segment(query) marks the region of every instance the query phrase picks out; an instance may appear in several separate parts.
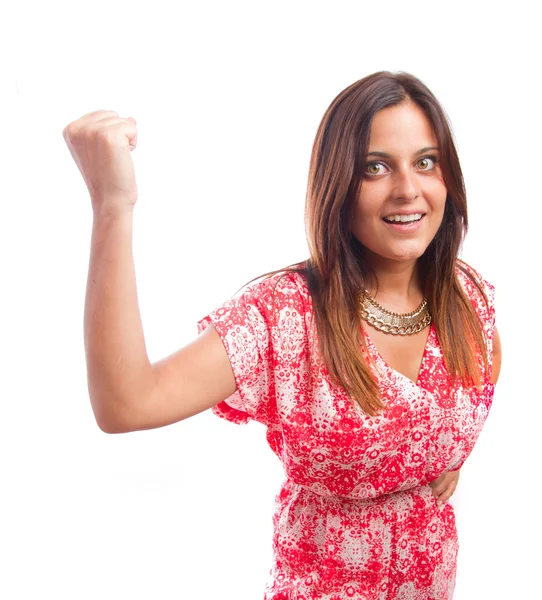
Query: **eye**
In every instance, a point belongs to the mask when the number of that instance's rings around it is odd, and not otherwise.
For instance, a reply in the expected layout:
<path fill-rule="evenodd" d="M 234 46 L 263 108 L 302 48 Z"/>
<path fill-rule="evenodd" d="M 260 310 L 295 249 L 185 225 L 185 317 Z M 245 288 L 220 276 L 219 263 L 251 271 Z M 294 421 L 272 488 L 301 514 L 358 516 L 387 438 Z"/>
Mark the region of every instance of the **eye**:
<path fill-rule="evenodd" d="M 384 168 L 386 168 L 384 164 L 380 162 L 375 162 L 371 163 L 368 163 L 365 167 L 365 173 L 372 176 L 382 174 Z"/>
<path fill-rule="evenodd" d="M 433 170 L 435 167 L 437 162 L 436 157 L 427 156 L 420 159 L 417 164 L 422 169 L 420 170 L 428 171 Z"/>

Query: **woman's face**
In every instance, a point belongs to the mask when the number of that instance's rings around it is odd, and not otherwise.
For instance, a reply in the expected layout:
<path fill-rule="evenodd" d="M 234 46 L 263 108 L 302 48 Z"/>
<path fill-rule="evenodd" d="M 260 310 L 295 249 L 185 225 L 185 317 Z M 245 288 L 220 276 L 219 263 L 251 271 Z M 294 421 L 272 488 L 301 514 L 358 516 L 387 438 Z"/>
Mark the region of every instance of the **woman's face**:
<path fill-rule="evenodd" d="M 367 250 L 367 260 L 414 261 L 422 255 L 436 234 L 443 219 L 447 191 L 441 173 L 437 140 L 430 122 L 421 108 L 410 100 L 399 105 L 386 108 L 376 113 L 372 122 L 368 151 L 359 195 L 355 206 L 351 228 L 354 235 Z"/>

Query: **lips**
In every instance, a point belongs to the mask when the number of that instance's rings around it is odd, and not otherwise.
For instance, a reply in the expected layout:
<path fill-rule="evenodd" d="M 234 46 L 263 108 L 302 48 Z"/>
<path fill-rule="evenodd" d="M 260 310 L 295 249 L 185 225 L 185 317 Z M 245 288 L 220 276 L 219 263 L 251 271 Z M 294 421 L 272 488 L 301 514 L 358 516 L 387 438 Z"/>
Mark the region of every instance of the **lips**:
<path fill-rule="evenodd" d="M 383 217 L 383 220 L 388 223 L 404 224 L 413 223 L 420 221 L 426 213 L 419 211 L 418 212 L 400 213 L 394 213 Z"/>

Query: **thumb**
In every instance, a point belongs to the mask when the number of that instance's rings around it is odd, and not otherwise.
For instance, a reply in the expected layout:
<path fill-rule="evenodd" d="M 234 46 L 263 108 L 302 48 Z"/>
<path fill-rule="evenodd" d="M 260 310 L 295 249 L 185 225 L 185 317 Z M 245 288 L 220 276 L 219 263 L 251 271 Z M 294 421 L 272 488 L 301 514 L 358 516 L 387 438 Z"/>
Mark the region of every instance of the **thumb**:
<path fill-rule="evenodd" d="M 136 148 L 137 144 L 137 129 L 133 135 L 133 136 L 129 137 L 129 141 L 130 151 L 134 150 Z M 135 125 L 137 125 L 137 122 L 135 118 L 130 116 L 131 117 L 126 117 L 126 120 L 131 122 Z"/>

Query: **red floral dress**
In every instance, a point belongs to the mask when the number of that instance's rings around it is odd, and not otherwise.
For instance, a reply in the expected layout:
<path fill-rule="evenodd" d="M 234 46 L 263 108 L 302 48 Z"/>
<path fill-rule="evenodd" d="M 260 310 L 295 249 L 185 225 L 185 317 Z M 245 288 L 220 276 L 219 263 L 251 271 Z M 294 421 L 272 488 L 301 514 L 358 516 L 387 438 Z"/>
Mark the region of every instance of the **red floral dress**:
<path fill-rule="evenodd" d="M 454 591 L 458 542 L 453 506 L 447 502 L 438 508 L 429 483 L 444 472 L 459 469 L 473 449 L 490 409 L 495 389 L 488 376 L 480 390 L 452 385 L 444 364 L 435 327 L 432 323 L 416 383 L 387 365 L 364 330 L 376 374 L 387 410 L 368 417 L 343 389 L 332 382 L 318 352 L 310 293 L 304 275 L 293 273 L 255 282 L 197 323 L 200 334 L 211 322 L 219 333 L 230 359 L 237 384 L 237 392 L 211 409 L 219 416 L 240 425 L 255 419 L 266 426 L 268 444 L 284 465 L 285 479 L 276 498 L 273 519 L 273 561 L 263 600 L 451 600 Z M 458 277 L 473 304 L 482 323 L 491 361 L 495 323 L 493 286 L 478 276 L 490 303 L 485 302 L 470 279 L 457 269 Z"/>

